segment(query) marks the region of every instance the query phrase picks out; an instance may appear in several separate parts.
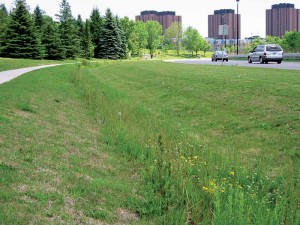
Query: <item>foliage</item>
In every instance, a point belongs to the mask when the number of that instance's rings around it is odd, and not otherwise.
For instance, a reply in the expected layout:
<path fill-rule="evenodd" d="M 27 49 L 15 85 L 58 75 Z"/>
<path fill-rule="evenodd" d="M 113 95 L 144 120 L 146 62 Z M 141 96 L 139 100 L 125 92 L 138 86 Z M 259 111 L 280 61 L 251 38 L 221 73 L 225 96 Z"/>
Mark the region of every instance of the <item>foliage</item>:
<path fill-rule="evenodd" d="M 34 23 L 36 30 L 36 31 L 39 35 L 39 38 L 42 34 L 42 30 L 44 26 L 45 21 L 44 20 L 44 16 L 45 12 L 43 10 L 42 11 L 38 5 L 37 5 L 35 9 L 34 10 L 33 19 L 34 17 Z"/>
<path fill-rule="evenodd" d="M 67 0 L 63 0 L 60 4 L 60 9 L 59 14 L 56 15 L 60 23 L 59 24 L 59 30 L 60 36 L 62 43 L 63 48 L 65 49 L 67 59 L 68 58 L 75 58 L 79 55 L 80 51 L 80 40 L 77 34 L 77 28 L 72 15 L 71 7 L 68 1 Z"/>
<path fill-rule="evenodd" d="M 100 32 L 99 47 L 99 51 L 98 56 L 99 58 L 108 59 L 119 59 L 124 57 L 124 52 L 126 52 L 126 43 L 123 43 L 124 33 L 123 35 L 122 31 L 117 23 L 116 19 L 112 14 L 111 10 L 107 9 L 105 14 L 104 23 Z"/>
<path fill-rule="evenodd" d="M 116 27 L 117 25 L 119 35 L 119 39 L 120 43 L 119 42 L 120 48 L 120 58 L 124 59 L 125 58 L 127 57 L 128 49 L 128 39 L 126 33 L 125 34 L 123 26 L 119 18 L 117 16 L 116 18 Z"/>
<path fill-rule="evenodd" d="M 4 4 L 0 4 L 0 51 L 1 49 L 1 43 L 5 33 L 7 26 L 9 18 L 9 15 L 6 8 Z"/>
<path fill-rule="evenodd" d="M 182 42 L 185 49 L 191 52 L 193 57 L 193 52 L 197 50 L 198 44 L 200 41 L 200 35 L 198 31 L 194 28 L 190 26 L 184 31 L 183 35 L 183 39 Z"/>
<path fill-rule="evenodd" d="M 300 52 L 300 32 L 286 32 L 282 40 L 282 43 L 284 50 L 291 52 Z"/>
<path fill-rule="evenodd" d="M 127 17 L 123 17 L 125 18 L 119 18 L 119 21 L 125 36 L 127 41 L 128 46 L 128 50 L 131 54 L 133 51 L 132 37 L 134 30 L 135 24 L 136 22 L 132 20 L 131 20 Z"/>
<path fill-rule="evenodd" d="M 182 37 L 183 33 L 182 24 L 181 22 L 174 22 L 169 26 L 165 32 L 165 38 L 169 40 L 168 42 L 176 49 L 177 53 L 178 57 L 180 52 L 181 47 Z"/>
<path fill-rule="evenodd" d="M 26 2 L 27 1 L 23 0 L 16 1 L 16 6 L 10 16 L 11 17 L 8 23 L 6 31 L 3 38 L 1 49 L 1 56 L 15 58 L 30 58 L 37 59 L 43 57 L 43 48 L 38 37 L 34 27 L 34 22 L 27 8 Z"/>
<path fill-rule="evenodd" d="M 58 24 L 57 24 L 53 21 L 48 21 L 45 26 L 42 38 L 42 44 L 44 45 L 46 54 L 45 57 L 47 59 L 65 59 L 66 57 L 66 50 L 63 45 L 60 36 Z"/>
<path fill-rule="evenodd" d="M 160 46 L 163 41 L 162 30 L 162 25 L 157 22 L 158 21 L 152 21 L 150 20 L 146 22 L 147 40 L 147 46 L 150 52 L 150 55 L 152 59 L 154 55 L 154 51 Z"/>
<path fill-rule="evenodd" d="M 92 41 L 92 37 L 90 31 L 90 23 L 87 19 L 84 25 L 84 30 L 82 36 L 83 36 L 82 41 L 82 56 L 87 59 L 89 59 L 93 58 L 94 54 L 94 47 Z"/>
<path fill-rule="evenodd" d="M 90 18 L 90 29 L 93 45 L 95 46 L 94 49 L 94 56 L 98 57 L 99 51 L 99 46 L 100 34 L 103 23 L 103 19 L 101 16 L 98 8 L 94 8 L 92 11 Z"/>
<path fill-rule="evenodd" d="M 139 21 L 135 22 L 135 23 L 133 27 L 133 31 L 129 40 L 132 50 L 132 51 L 135 55 L 136 52 L 139 56 L 140 55 L 142 54 L 142 50 L 146 48 L 147 47 L 147 43 L 148 35 L 146 28 L 146 23 Z"/>

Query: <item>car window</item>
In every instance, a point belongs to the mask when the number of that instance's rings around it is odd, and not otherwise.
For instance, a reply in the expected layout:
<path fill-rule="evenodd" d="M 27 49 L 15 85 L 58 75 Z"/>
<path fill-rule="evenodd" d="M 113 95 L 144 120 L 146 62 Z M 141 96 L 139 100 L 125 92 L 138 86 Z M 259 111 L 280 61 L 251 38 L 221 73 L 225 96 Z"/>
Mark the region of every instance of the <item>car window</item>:
<path fill-rule="evenodd" d="M 270 45 L 272 46 L 267 46 L 266 49 L 268 51 L 272 51 L 270 52 L 275 51 L 281 51 L 281 48 L 279 46 L 275 45 Z"/>
<path fill-rule="evenodd" d="M 262 47 L 257 47 L 256 50 L 256 52 L 260 52 L 264 51 L 264 48 Z"/>

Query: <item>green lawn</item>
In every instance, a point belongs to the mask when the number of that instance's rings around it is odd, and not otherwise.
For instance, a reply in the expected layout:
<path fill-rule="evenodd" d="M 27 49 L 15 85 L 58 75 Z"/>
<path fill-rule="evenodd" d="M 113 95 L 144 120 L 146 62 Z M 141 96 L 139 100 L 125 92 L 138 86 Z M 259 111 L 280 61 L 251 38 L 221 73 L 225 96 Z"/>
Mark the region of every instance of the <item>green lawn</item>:
<path fill-rule="evenodd" d="M 56 60 L 36 60 L 24 59 L 20 59 L 2 58 L 0 56 L 0 72 L 3 71 L 15 69 L 24 68 L 28 67 L 45 65 L 54 64 L 71 63 L 69 62 L 73 63 L 76 61 L 72 60 L 66 60 L 62 61 Z"/>
<path fill-rule="evenodd" d="M 300 194 L 299 172 L 300 120 L 300 78 L 297 71 L 248 68 L 233 66 L 220 67 L 166 63 L 159 61 L 117 61 L 102 61 L 97 63 L 77 65 L 69 65 L 32 72 L 0 86 L 0 189 L 0 224 L 26 224 L 31 223 L 52 224 L 103 223 L 112 224 L 210 224 L 224 225 L 257 224 L 261 225 L 300 224 L 299 204 Z"/>

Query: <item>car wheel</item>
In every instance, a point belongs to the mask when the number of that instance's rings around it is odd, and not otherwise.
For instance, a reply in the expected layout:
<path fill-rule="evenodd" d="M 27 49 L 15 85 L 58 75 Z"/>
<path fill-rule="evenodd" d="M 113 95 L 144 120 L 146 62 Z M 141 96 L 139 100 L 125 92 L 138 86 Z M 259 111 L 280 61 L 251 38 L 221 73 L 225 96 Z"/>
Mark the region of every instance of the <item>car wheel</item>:
<path fill-rule="evenodd" d="M 228 59 L 225 61 L 228 62 Z"/>
<path fill-rule="evenodd" d="M 252 63 L 252 61 L 250 57 L 248 57 L 248 63 Z"/>
<path fill-rule="evenodd" d="M 212 63 L 214 61 L 213 57 L 212 59 Z"/>
<path fill-rule="evenodd" d="M 217 58 L 216 57 L 215 62 L 217 62 Z"/>
<path fill-rule="evenodd" d="M 262 57 L 260 57 L 259 61 L 262 65 L 264 62 L 264 61 Z"/>
<path fill-rule="evenodd" d="M 277 64 L 281 64 L 282 61 L 277 61 Z"/>

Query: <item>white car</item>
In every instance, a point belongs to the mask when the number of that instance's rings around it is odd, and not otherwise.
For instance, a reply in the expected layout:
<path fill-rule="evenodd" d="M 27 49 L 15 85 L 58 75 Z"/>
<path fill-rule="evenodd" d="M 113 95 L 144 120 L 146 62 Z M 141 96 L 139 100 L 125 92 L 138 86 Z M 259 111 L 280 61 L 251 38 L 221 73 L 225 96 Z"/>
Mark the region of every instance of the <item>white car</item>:
<path fill-rule="evenodd" d="M 269 44 L 265 45 L 259 45 L 252 50 L 248 55 L 248 61 L 249 63 L 256 62 L 265 63 L 272 62 L 276 62 L 279 64 L 282 62 L 283 58 L 283 50 L 280 45 L 276 44 Z"/>
<path fill-rule="evenodd" d="M 224 51 L 215 51 L 212 56 L 212 63 L 213 61 L 217 62 L 217 60 L 221 60 L 229 62 L 228 61 L 228 54 Z"/>

